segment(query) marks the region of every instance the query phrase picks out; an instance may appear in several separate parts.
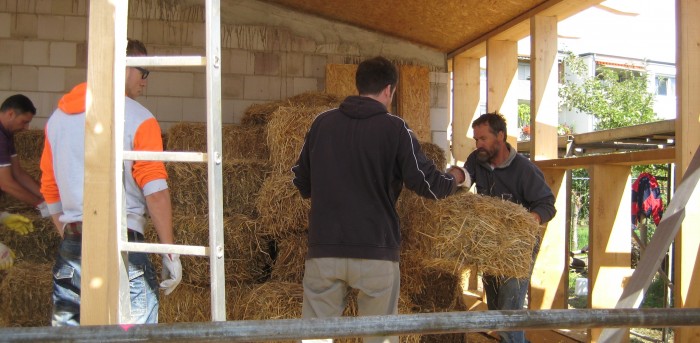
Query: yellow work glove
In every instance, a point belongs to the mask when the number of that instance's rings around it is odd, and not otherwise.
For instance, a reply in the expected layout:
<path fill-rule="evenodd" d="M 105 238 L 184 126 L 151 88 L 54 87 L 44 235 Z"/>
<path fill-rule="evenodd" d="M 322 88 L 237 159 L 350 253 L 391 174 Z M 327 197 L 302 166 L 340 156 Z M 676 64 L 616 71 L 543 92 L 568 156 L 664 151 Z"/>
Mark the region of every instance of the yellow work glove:
<path fill-rule="evenodd" d="M 4 244 L 0 243 L 0 270 L 3 270 L 11 268 L 13 264 L 15 256 L 14 252 L 6 246 Z"/>
<path fill-rule="evenodd" d="M 0 215 L 0 222 L 8 228 L 16 232 L 21 235 L 24 235 L 35 230 L 31 220 L 21 215 L 15 214 L 11 214 L 3 211 Z"/>

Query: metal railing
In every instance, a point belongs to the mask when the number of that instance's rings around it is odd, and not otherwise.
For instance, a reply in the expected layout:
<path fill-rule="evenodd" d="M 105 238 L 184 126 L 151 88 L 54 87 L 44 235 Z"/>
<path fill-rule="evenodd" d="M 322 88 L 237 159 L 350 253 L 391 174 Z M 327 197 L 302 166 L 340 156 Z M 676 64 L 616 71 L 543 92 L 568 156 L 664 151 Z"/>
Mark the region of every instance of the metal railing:
<path fill-rule="evenodd" d="M 464 332 L 522 330 L 565 329 L 615 327 L 671 327 L 700 325 L 700 308 L 678 309 L 591 309 L 454 312 L 402 315 L 351 317 L 303 320 L 298 319 L 213 322 L 146 325 L 123 325 L 67 327 L 9 328 L 0 329 L 0 342 L 61 342 L 72 341 L 127 342 L 143 341 L 156 342 L 166 341 L 170 343 L 190 341 L 205 342 L 253 342 L 257 341 L 352 337 L 384 335 L 432 334 Z"/>

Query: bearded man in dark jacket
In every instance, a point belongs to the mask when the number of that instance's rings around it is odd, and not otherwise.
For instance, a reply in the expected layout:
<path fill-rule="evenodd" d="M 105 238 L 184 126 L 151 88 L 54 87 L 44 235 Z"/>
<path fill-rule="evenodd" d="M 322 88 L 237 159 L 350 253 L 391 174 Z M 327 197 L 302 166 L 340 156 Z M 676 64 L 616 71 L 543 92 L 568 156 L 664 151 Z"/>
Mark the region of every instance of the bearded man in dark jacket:
<path fill-rule="evenodd" d="M 472 124 L 477 149 L 468 156 L 464 166 L 475 184 L 477 193 L 497 197 L 520 204 L 528 209 L 538 223 L 543 224 L 552 219 L 556 213 L 554 205 L 555 199 L 550 188 L 546 183 L 542 172 L 527 158 L 519 154 L 506 142 L 507 132 L 505 119 L 499 113 L 486 113 L 477 118 Z M 529 285 L 529 278 L 518 279 L 484 275 L 483 280 L 489 310 L 522 310 Z M 511 331 L 509 332 L 500 332 L 501 342 L 525 343 L 524 331 Z M 539 248 L 537 244 L 533 252 L 533 261 L 537 254 Z"/>
<path fill-rule="evenodd" d="M 304 198 L 311 198 L 308 235 L 308 251 L 305 264 L 303 305 L 302 318 L 324 318 L 341 316 L 345 306 L 345 299 L 349 287 L 358 290 L 358 315 L 383 315 L 396 314 L 400 288 L 399 257 L 401 239 L 398 218 L 395 206 L 403 185 L 422 196 L 433 199 L 444 198 L 454 193 L 458 186 L 471 184 L 465 171 L 458 167 L 451 168 L 447 173 L 437 170 L 433 162 L 426 158 L 414 134 L 404 120 L 388 112 L 398 81 L 398 74 L 394 65 L 383 56 L 362 61 L 356 72 L 356 85 L 360 95 L 347 97 L 339 107 L 319 114 L 310 127 L 297 163 L 292 169 L 295 175 L 294 184 Z M 364 342 L 398 342 L 398 336 L 365 338 Z M 315 340 L 312 342 L 330 342 L 330 340 Z"/>

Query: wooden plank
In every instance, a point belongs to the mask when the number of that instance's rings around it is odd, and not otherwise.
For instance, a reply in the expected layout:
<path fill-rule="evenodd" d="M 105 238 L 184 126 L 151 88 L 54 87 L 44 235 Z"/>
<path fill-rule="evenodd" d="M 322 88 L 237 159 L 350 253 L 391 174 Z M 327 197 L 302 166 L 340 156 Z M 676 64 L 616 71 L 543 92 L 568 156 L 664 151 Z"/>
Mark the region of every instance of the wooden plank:
<path fill-rule="evenodd" d="M 518 114 L 517 109 L 518 105 L 517 86 L 517 70 L 518 66 L 517 53 L 517 41 L 488 40 L 487 45 L 487 112 L 499 112 L 506 118 L 508 135 L 507 140 L 513 147 L 517 149 L 517 124 Z"/>
<path fill-rule="evenodd" d="M 538 15 L 531 18 L 531 132 L 531 140 L 534 142 L 530 157 L 534 160 L 553 159 L 558 157 L 557 131 L 558 121 L 558 70 L 557 17 L 547 17 Z"/>
<path fill-rule="evenodd" d="M 467 157 L 475 148 L 475 143 L 471 137 L 472 133 L 471 124 L 479 110 L 480 96 L 480 61 L 476 58 L 469 58 L 458 56 L 453 59 L 453 102 L 452 135 L 452 152 L 454 160 L 461 166 Z"/>
<path fill-rule="evenodd" d="M 675 148 L 660 149 L 643 151 L 596 155 L 538 161 L 533 162 L 541 169 L 553 168 L 556 169 L 569 169 L 586 168 L 592 165 L 604 164 L 629 166 L 649 164 L 672 163 L 675 157 Z"/>
<path fill-rule="evenodd" d="M 116 171 L 116 151 L 122 147 L 121 136 L 117 139 L 115 132 L 119 130 L 114 121 L 115 107 L 120 106 L 123 112 L 125 60 L 115 61 L 115 49 L 122 48 L 121 53 L 126 54 L 126 2 L 117 6 L 111 1 L 97 0 L 90 2 L 88 37 L 88 66 L 87 70 L 88 96 L 85 125 L 85 162 L 83 227 L 90 228 L 83 231 L 83 242 L 90 242 L 82 245 L 81 312 L 81 325 L 115 324 L 119 322 L 120 284 L 128 291 L 128 281 L 118 277 L 125 266 L 118 249 L 118 231 L 116 226 L 119 206 L 116 202 L 117 179 L 121 188 L 121 177 L 117 178 Z M 121 100 L 115 103 L 115 99 Z"/>
<path fill-rule="evenodd" d="M 519 141 L 517 146 L 518 152 L 523 153 L 529 153 L 532 151 L 533 143 L 531 140 L 526 140 L 524 141 Z M 558 149 L 564 149 L 566 148 L 568 143 L 569 143 L 570 136 L 558 136 L 556 140 L 556 145 Z"/>
<path fill-rule="evenodd" d="M 557 215 L 547 224 L 543 234 L 539 253 L 535 262 L 531 279 L 529 305 L 530 309 L 567 309 L 568 283 L 567 265 L 568 259 L 567 250 L 566 219 L 565 212 L 567 195 L 566 188 L 566 170 L 543 170 L 546 180 L 556 198 L 555 206 L 558 210 Z"/>
<path fill-rule="evenodd" d="M 446 57 L 451 58 L 461 54 L 466 54 L 471 57 L 483 57 L 485 53 L 483 42 L 493 38 L 504 40 L 512 40 L 517 41 L 529 35 L 529 19 L 536 15 L 557 17 L 559 21 L 563 20 L 592 6 L 603 2 L 603 0 L 548 0 L 516 17 L 508 22 L 449 53 Z"/>
<path fill-rule="evenodd" d="M 700 144 L 700 68 L 700 4 L 697 0 L 676 0 L 677 34 L 676 54 L 677 76 L 677 100 L 678 104 L 676 134 L 676 141 L 678 152 L 676 156 L 676 180 L 682 180 L 684 174 L 690 170 L 690 164 Z M 686 204 L 685 223 L 681 229 L 674 246 L 674 307 L 695 308 L 700 307 L 700 246 L 700 234 L 698 234 L 698 224 L 700 220 L 700 192 L 696 191 Z M 674 341 L 684 343 L 700 341 L 700 327 L 675 329 Z"/>
<path fill-rule="evenodd" d="M 626 139 L 630 138 L 639 137 L 659 135 L 674 134 L 676 122 L 675 118 L 670 120 L 666 120 L 620 128 L 598 131 L 574 135 L 574 144 L 580 145 Z"/>
<path fill-rule="evenodd" d="M 420 141 L 428 142 L 432 142 L 432 136 L 430 122 L 430 86 L 429 71 L 427 67 L 421 66 L 401 65 L 399 68 L 399 84 L 395 100 L 398 107 L 398 115 L 405 119 Z"/>
<path fill-rule="evenodd" d="M 629 213 L 629 209 L 631 198 L 631 189 L 628 182 L 631 170 L 630 166 L 594 165 L 589 168 L 590 180 L 590 212 L 589 225 L 591 229 L 589 235 L 589 289 L 588 304 L 590 308 L 611 308 L 615 305 L 621 294 L 623 279 L 630 274 L 631 248 Z M 601 329 L 590 329 L 591 342 L 605 342 L 598 339 Z"/>

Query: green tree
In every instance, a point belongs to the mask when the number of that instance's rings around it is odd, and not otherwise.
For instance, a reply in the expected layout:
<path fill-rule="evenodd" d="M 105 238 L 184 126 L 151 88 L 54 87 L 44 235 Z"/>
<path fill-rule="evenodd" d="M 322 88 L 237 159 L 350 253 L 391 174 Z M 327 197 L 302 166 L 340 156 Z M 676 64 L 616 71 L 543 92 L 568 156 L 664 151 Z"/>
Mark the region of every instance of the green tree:
<path fill-rule="evenodd" d="M 589 114 L 597 119 L 596 130 L 603 130 L 629 126 L 646 123 L 658 120 L 653 111 L 654 94 L 650 93 L 647 88 L 647 78 L 646 73 L 632 70 L 598 67 L 592 77 L 588 72 L 588 68 L 582 59 L 569 52 L 563 61 L 566 68 L 577 80 L 564 80 L 559 89 L 560 106 L 567 109 Z M 572 221 L 574 228 L 572 236 L 576 234 L 575 226 L 584 222 L 583 218 L 587 218 L 588 212 L 588 176 L 585 168 L 573 171 L 572 212 L 575 216 Z M 648 172 L 667 181 L 668 177 L 666 165 L 638 165 L 632 167 L 632 176 L 635 180 L 641 172 Z"/>
<path fill-rule="evenodd" d="M 579 78 L 579 82 L 567 80 L 562 83 L 559 89 L 560 105 L 568 109 L 592 115 L 597 119 L 596 130 L 610 129 L 651 122 L 657 120 L 653 110 L 654 95 L 647 90 L 647 80 L 646 73 L 638 71 L 600 67 L 596 69 L 595 76 L 590 76 L 586 66 L 582 59 L 569 52 L 563 62 L 567 69 Z"/>

